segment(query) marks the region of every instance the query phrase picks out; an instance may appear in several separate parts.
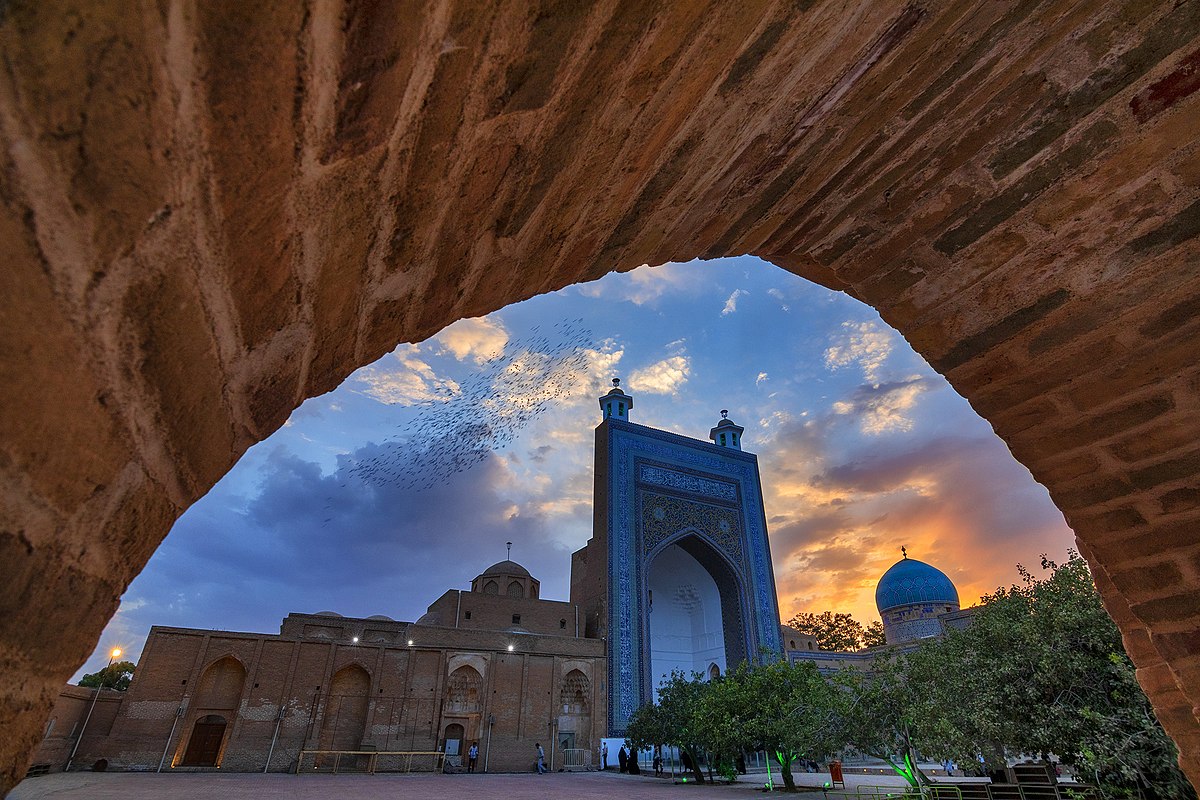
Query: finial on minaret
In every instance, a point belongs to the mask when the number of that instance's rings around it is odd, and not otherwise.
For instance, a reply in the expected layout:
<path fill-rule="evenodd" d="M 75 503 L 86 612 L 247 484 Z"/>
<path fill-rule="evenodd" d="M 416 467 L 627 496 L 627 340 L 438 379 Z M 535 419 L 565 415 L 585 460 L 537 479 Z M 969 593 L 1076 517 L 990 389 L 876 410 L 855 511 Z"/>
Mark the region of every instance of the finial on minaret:
<path fill-rule="evenodd" d="M 901 548 L 903 559 L 907 559 L 907 555 L 906 548 L 907 547 L 903 546 Z"/>
<path fill-rule="evenodd" d="M 714 428 L 710 429 L 710 439 L 720 447 L 730 447 L 737 450 L 741 450 L 741 437 L 744 432 L 744 428 L 735 424 L 732 420 L 728 419 L 729 409 L 721 409 L 721 419 Z"/>
<path fill-rule="evenodd" d="M 508 560 L 511 560 L 511 548 L 513 543 L 510 541 L 505 543 L 507 546 Z"/>
<path fill-rule="evenodd" d="M 599 402 L 602 413 L 602 418 L 605 420 L 613 418 L 629 422 L 629 411 L 633 409 L 634 401 L 632 397 L 621 390 L 620 385 L 620 378 L 613 377 L 612 383 L 613 388 L 606 394 L 599 398 Z"/>

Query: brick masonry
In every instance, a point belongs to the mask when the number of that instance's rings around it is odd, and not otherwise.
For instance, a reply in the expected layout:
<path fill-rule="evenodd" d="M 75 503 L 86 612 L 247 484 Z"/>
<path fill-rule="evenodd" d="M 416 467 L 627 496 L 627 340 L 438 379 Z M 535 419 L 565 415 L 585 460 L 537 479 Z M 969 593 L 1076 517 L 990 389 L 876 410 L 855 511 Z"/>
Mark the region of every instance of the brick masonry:
<path fill-rule="evenodd" d="M 480 742 L 479 770 L 486 761 L 491 771 L 523 771 L 533 764 L 538 741 L 559 766 L 564 758 L 551 744 L 572 733 L 574 746 L 595 751 L 606 728 L 605 642 L 560 631 L 558 621 L 567 603 L 462 592 L 462 609 L 474 608 L 473 627 L 400 622 L 381 617 L 350 619 L 332 613 L 288 615 L 278 635 L 160 627 L 152 628 L 128 692 L 103 691 L 85 729 L 83 720 L 95 692 L 70 685 L 60 692 L 33 760 L 51 771 L 61 771 L 78 739 L 77 770 L 104 759 L 109 769 L 147 771 L 297 771 L 301 750 L 445 751 L 449 726 L 462 725 L 463 752 L 473 740 Z M 189 764 L 188 749 L 200 723 L 214 714 L 227 722 L 215 765 Z M 516 606 L 532 627 L 488 626 L 479 620 L 509 613 Z M 431 613 L 443 601 L 461 593 L 449 592 L 431 606 Z M 465 692 L 455 682 L 455 676 L 467 677 Z"/>
<path fill-rule="evenodd" d="M 1046 0 L 702 3 L 432 3 L 406 18 L 359 0 L 278 6 L 56 1 L 7 3 L 0 18 L 0 166 L 0 234 L 7 258 L 0 279 L 0 559 L 7 567 L 0 593 L 0 792 L 22 774 L 63 682 L 84 661 L 122 594 L 180 513 L 307 397 L 322 393 L 402 341 L 420 341 L 453 320 L 645 263 L 750 253 L 870 303 L 966 396 L 1050 493 L 1071 524 L 1193 782 L 1200 779 L 1200 650 L 1191 634 L 1200 626 L 1197 477 L 1200 209 L 1200 4 Z"/>

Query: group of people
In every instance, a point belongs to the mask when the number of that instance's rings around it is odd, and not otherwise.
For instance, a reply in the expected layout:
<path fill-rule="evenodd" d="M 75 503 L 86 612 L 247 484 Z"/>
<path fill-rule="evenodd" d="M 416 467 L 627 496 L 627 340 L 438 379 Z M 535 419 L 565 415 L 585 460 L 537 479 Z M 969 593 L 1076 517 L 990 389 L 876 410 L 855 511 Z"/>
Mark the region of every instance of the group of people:
<path fill-rule="evenodd" d="M 640 768 L 635 750 L 631 755 L 623 745 L 617 753 L 619 772 L 633 774 L 640 774 Z M 663 774 L 663 761 L 661 751 L 657 746 L 654 750 L 653 767 L 655 776 L 660 778 Z M 607 770 L 609 752 L 607 742 L 602 741 L 599 750 L 601 770 Z"/>

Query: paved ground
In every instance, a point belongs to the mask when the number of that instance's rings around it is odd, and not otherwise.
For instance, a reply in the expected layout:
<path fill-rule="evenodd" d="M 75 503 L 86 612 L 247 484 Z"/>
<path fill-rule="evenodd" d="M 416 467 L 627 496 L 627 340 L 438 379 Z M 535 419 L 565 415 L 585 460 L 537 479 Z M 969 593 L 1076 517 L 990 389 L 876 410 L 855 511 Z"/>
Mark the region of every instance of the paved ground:
<path fill-rule="evenodd" d="M 676 785 L 669 780 L 613 773 L 501 774 L 477 775 L 369 775 L 201 774 L 87 773 L 56 774 L 25 780 L 9 796 L 9 800 L 157 800 L 161 798 L 185 798 L 189 800 L 383 800 L 441 800 L 463 794 L 506 800 L 608 800 L 617 796 L 623 800 L 675 800 L 679 798 L 724 798 L 728 800 L 752 800 L 766 776 L 743 776 L 737 784 L 712 786 Z M 848 785 L 892 783 L 897 781 L 883 776 L 847 776 Z M 817 788 L 829 777 L 827 773 L 796 775 L 797 783 Z"/>

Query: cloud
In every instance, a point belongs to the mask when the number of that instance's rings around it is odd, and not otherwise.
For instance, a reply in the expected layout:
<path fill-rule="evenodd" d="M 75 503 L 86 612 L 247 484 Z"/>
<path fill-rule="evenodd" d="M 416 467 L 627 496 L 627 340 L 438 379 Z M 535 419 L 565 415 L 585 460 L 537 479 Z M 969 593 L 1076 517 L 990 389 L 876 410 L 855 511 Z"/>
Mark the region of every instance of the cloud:
<path fill-rule="evenodd" d="M 759 373 L 755 381 L 755 385 L 757 386 L 769 379 L 768 373 L 764 371 Z"/>
<path fill-rule="evenodd" d="M 690 359 L 685 355 L 675 355 L 631 373 L 629 380 L 631 391 L 652 394 L 675 394 L 681 386 L 687 382 L 691 370 Z"/>
<path fill-rule="evenodd" d="M 767 294 L 779 301 L 781 307 L 784 312 L 790 312 L 790 306 L 786 303 L 786 299 L 782 291 L 776 288 L 769 288 Z"/>
<path fill-rule="evenodd" d="M 500 321 L 492 317 L 461 319 L 446 328 L 434 337 L 434 341 L 460 361 L 470 358 L 477 364 L 482 364 L 502 354 L 509 339 L 508 333 Z"/>
<path fill-rule="evenodd" d="M 801 611 L 847 610 L 864 622 L 875 619 L 874 588 L 881 574 L 900 558 L 899 547 L 907 544 L 910 555 L 944 570 L 958 586 L 963 606 L 974 604 L 982 593 L 1014 581 L 1016 562 L 1034 562 L 1041 552 L 1063 553 L 1074 537 L 1043 488 L 1035 483 L 998 438 L 977 428 L 978 433 L 881 440 L 855 451 L 843 452 L 830 415 L 822 419 L 778 418 L 767 429 L 771 446 L 760 451 L 767 511 L 771 519 L 771 544 L 783 619 Z"/>
<path fill-rule="evenodd" d="M 726 316 L 736 312 L 739 298 L 750 294 L 746 291 L 741 289 L 735 289 L 727 299 L 721 313 L 722 316 Z"/>
<path fill-rule="evenodd" d="M 886 433 L 912 431 L 914 420 L 906 413 L 916 406 L 917 398 L 925 392 L 937 387 L 937 383 L 927 378 L 912 376 L 904 381 L 858 386 L 848 399 L 835 401 L 831 406 L 836 415 L 856 418 L 860 429 L 864 434 L 876 436 Z"/>
<path fill-rule="evenodd" d="M 420 357 L 420 346 L 402 343 L 390 356 L 358 371 L 351 378 L 352 390 L 386 404 L 412 405 L 450 398 L 460 390 L 458 384 L 452 379 L 438 376 L 432 367 Z"/>
<path fill-rule="evenodd" d="M 575 290 L 581 295 L 589 298 L 630 302 L 637 306 L 648 305 L 654 308 L 658 299 L 665 295 L 693 294 L 706 288 L 703 281 L 696 280 L 697 266 L 671 262 L 653 267 L 646 264 L 626 273 L 611 273 L 600 280 L 576 286 Z"/>
<path fill-rule="evenodd" d="M 153 557 L 152 566 L 135 581 L 101 640 L 106 646 L 120 644 L 135 655 L 152 624 L 263 631 L 262 616 L 331 609 L 352 617 L 382 613 L 403 620 L 414 620 L 448 588 L 466 587 L 477 571 L 505 557 L 504 541 L 514 541 L 513 556 L 542 580 L 548 596 L 566 596 L 566 577 L 554 585 L 568 552 L 584 543 L 576 528 L 590 523 L 590 490 L 565 492 L 556 480 L 537 487 L 517 478 L 506 459 L 491 453 L 477 467 L 452 474 L 425 490 L 404 489 L 396 482 L 372 482 L 355 477 L 353 465 L 381 458 L 403 470 L 406 448 L 398 443 L 369 443 L 340 459 L 331 473 L 279 446 L 263 459 L 259 491 L 240 497 L 218 486 L 204 504 L 188 510 Z M 578 516 L 584 520 L 565 534 L 562 514 Z M 547 502 L 562 500 L 562 508 Z"/>
<path fill-rule="evenodd" d="M 824 360 L 827 367 L 834 371 L 847 366 L 857 365 L 861 368 L 866 381 L 877 382 L 880 378 L 880 371 L 892 351 L 893 343 L 893 333 L 874 322 L 870 321 L 856 323 L 847 321 L 842 323 L 842 331 L 835 339 L 833 344 L 825 351 Z"/>

